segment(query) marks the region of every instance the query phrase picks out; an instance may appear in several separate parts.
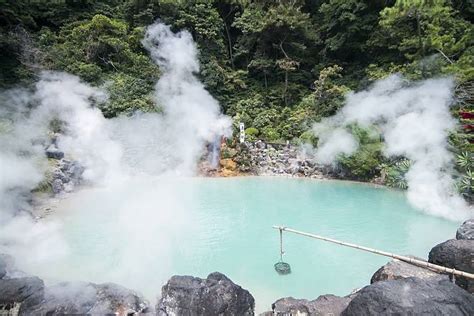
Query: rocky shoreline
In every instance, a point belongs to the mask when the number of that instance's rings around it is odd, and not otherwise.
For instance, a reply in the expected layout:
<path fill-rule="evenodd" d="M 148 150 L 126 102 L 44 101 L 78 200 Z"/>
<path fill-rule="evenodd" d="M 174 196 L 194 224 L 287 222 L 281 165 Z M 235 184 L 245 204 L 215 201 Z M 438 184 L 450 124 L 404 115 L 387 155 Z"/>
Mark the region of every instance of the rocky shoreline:
<path fill-rule="evenodd" d="M 235 146 L 235 148 L 230 148 L 224 145 L 221 152 L 220 166 L 218 170 L 210 170 L 205 167 L 200 169 L 200 174 L 204 176 L 219 177 L 252 176 L 269 176 L 290 177 L 318 179 L 333 179 L 366 183 L 374 185 L 385 185 L 384 181 L 381 177 L 377 177 L 369 181 L 363 181 L 349 177 L 344 171 L 335 167 L 317 163 L 314 154 L 314 149 L 308 147 L 303 145 L 299 146 L 289 144 L 267 143 L 261 140 L 253 142 L 246 142 Z"/>
<path fill-rule="evenodd" d="M 113 283 L 100 284 L 81 282 L 65 282 L 48 286 L 38 277 L 29 275 L 16 269 L 13 259 L 7 255 L 0 255 L 0 315 L 52 315 L 75 314 L 104 315 L 108 314 L 123 315 L 158 315 L 162 316 L 183 315 L 254 315 L 255 300 L 249 292 L 233 282 L 223 274 L 216 272 L 203 279 L 190 276 L 174 276 L 163 286 L 156 304 L 151 304 L 136 292 Z M 303 315 L 416 315 L 420 314 L 439 315 L 474 315 L 474 281 L 458 276 L 453 283 L 449 276 L 441 274 L 397 260 L 392 260 L 373 274 L 369 285 L 344 297 L 329 294 L 320 296 L 314 300 L 296 299 L 291 297 L 281 298 L 275 301 L 268 312 L 260 314 L 264 316 Z M 474 219 L 465 222 L 457 231 L 456 239 L 452 239 L 435 246 L 429 253 L 429 261 L 440 265 L 474 273 Z"/>
<path fill-rule="evenodd" d="M 246 142 L 238 145 L 234 148 L 223 147 L 221 156 L 220 169 L 217 173 L 210 175 L 221 176 L 232 176 L 247 175 L 270 176 L 305 177 L 321 179 L 332 177 L 331 170 L 324 166 L 315 163 L 311 151 L 292 145 L 276 144 L 266 143 L 260 140 L 253 142 Z"/>

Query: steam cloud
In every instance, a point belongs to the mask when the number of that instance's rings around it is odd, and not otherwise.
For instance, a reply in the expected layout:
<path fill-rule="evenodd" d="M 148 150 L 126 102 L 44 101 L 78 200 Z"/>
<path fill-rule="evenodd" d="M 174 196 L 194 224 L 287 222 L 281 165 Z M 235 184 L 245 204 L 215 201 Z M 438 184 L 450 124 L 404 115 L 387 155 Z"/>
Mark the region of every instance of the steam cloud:
<path fill-rule="evenodd" d="M 472 215 L 472 211 L 461 197 L 456 194 L 454 190 L 452 153 L 448 149 L 448 132 L 457 126 L 449 111 L 452 100 L 453 81 L 449 79 L 433 79 L 408 85 L 400 75 L 394 75 L 376 83 L 368 90 L 351 94 L 347 97 L 346 104 L 337 114 L 315 125 L 314 132 L 320 138 L 315 158 L 324 163 L 333 163 L 339 154 L 352 154 L 358 147 L 357 140 L 344 128 L 349 124 L 356 123 L 363 127 L 378 126 L 385 140 L 384 154 L 388 157 L 393 156 L 404 156 L 411 160 L 412 164 L 406 176 L 409 187 L 407 194 L 409 201 L 416 207 L 431 214 L 457 220 L 465 219 Z"/>
<path fill-rule="evenodd" d="M 146 266 L 153 263 L 152 257 L 160 256 L 162 260 L 157 275 L 162 275 L 162 282 L 170 275 L 167 270 L 172 264 L 169 249 L 173 239 L 184 230 L 191 230 L 192 219 L 186 213 L 190 206 L 180 193 L 181 183 L 169 176 L 190 176 L 195 174 L 197 163 L 207 143 L 230 133 L 231 120 L 220 113 L 219 105 L 194 75 L 199 71 L 196 46 L 188 32 L 173 33 L 167 25 L 157 23 L 147 28 L 143 43 L 162 72 L 155 88 L 155 101 L 163 113 L 137 113 L 130 117 L 123 117 L 107 120 L 96 106 L 107 99 L 107 95 L 100 89 L 89 86 L 73 75 L 55 72 L 43 72 L 33 90 L 15 89 L 0 93 L 0 238 L 0 251 L 13 255 L 22 269 L 46 278 L 84 279 L 90 281 L 114 281 L 139 289 L 150 281 L 147 272 L 158 268 Z M 111 230 L 117 234 L 111 237 L 109 249 L 113 252 L 116 265 L 112 268 L 93 257 L 86 268 L 74 266 L 74 258 L 68 258 L 71 254 L 60 223 L 55 216 L 36 223 L 28 213 L 31 209 L 31 192 L 43 179 L 49 164 L 44 153 L 51 140 L 50 123 L 56 120 L 62 122 L 62 131 L 56 141 L 58 149 L 66 153 L 66 157 L 79 162 L 86 169 L 83 176 L 87 187 L 58 201 L 57 213 L 66 216 L 72 211 L 81 212 L 93 220 L 98 213 L 109 217 Z M 150 236 L 156 236 L 158 230 L 160 239 L 150 243 Z M 154 292 L 145 294 L 154 295 L 161 284 L 154 284 Z"/>

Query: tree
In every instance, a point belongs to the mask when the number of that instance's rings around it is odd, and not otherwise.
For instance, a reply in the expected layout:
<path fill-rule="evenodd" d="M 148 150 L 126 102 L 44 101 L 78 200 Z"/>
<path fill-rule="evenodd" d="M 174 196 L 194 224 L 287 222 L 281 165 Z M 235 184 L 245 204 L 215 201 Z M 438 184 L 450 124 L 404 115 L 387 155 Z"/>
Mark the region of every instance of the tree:
<path fill-rule="evenodd" d="M 248 5 L 249 1 L 227 0 L 218 0 L 213 2 L 223 22 L 223 26 L 227 43 L 227 48 L 229 61 L 233 70 L 235 68 L 234 61 L 234 52 L 233 54 L 234 39 L 237 35 L 238 30 L 233 27 L 233 23 L 235 19 L 235 17 L 243 11 L 244 5 Z"/>
<path fill-rule="evenodd" d="M 276 4 L 271 2 L 262 1 L 257 3 L 253 3 L 246 7 L 242 14 L 237 17 L 233 25 L 242 32 L 242 36 L 237 40 L 235 59 L 251 69 L 263 69 L 265 89 L 269 86 L 270 82 L 275 83 L 280 82 L 283 76 L 281 100 L 285 106 L 290 105 L 290 86 L 291 73 L 296 71 L 302 65 L 310 61 L 310 52 L 307 48 L 315 41 L 316 35 L 313 30 L 309 15 L 301 11 L 300 1 L 280 1 Z M 276 67 L 271 67 L 272 63 Z"/>
<path fill-rule="evenodd" d="M 378 35 L 375 40 L 382 44 L 386 45 L 395 49 L 402 53 L 408 62 L 416 62 L 432 54 L 440 54 L 447 64 L 453 64 L 458 60 L 462 58 L 464 53 L 474 44 L 474 30 L 472 24 L 461 18 L 451 5 L 451 3 L 443 0 L 398 0 L 393 7 L 387 8 L 382 11 L 380 21 L 381 31 Z M 421 62 L 422 72 L 424 72 L 425 63 Z"/>
<path fill-rule="evenodd" d="M 373 31 L 377 26 L 378 22 L 379 13 L 386 5 L 385 1 L 336 0 L 329 0 L 321 5 L 318 13 L 312 19 L 318 19 L 319 31 L 322 35 L 323 45 L 321 51 L 321 55 L 328 60 L 334 60 L 350 62 L 358 61 L 358 63 L 366 59 L 366 42 Z"/>
<path fill-rule="evenodd" d="M 349 155 L 343 154 L 337 158 L 338 165 L 349 178 L 366 181 L 371 179 L 379 174 L 379 166 L 381 165 L 383 158 L 382 152 L 383 144 L 381 143 L 379 135 L 373 130 L 362 128 L 354 124 L 351 128 L 351 132 L 358 141 L 359 145 L 358 149 L 353 154 Z"/>
<path fill-rule="evenodd" d="M 342 106 L 345 99 L 345 95 L 351 90 L 346 86 L 337 84 L 336 79 L 341 77 L 342 67 L 335 65 L 324 68 L 320 71 L 319 78 L 314 83 L 313 105 L 314 111 L 319 118 L 332 115 Z"/>

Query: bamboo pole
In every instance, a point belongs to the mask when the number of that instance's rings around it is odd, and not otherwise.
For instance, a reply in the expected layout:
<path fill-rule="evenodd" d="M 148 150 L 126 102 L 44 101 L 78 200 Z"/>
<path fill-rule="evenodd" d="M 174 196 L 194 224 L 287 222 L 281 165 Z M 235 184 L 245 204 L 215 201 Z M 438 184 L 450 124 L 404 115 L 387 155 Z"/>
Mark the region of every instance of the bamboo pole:
<path fill-rule="evenodd" d="M 279 226 L 273 226 L 273 228 L 281 231 L 285 231 L 297 234 L 308 237 L 330 242 L 344 246 L 353 248 L 373 253 L 384 256 L 393 258 L 411 264 L 425 268 L 434 270 L 438 272 L 442 272 L 457 276 L 466 277 L 464 278 L 474 279 L 474 274 L 430 263 L 429 262 L 391 253 L 379 250 L 358 245 L 350 243 L 343 242 L 338 240 L 317 235 L 300 231 L 285 227 Z"/>

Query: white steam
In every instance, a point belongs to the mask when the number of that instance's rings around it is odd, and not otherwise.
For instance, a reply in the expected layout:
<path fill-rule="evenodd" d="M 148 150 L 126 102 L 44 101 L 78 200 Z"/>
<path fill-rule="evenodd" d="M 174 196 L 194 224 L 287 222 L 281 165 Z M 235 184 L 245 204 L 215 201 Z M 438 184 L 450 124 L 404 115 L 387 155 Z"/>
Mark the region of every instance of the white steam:
<path fill-rule="evenodd" d="M 229 136 L 231 123 L 229 118 L 221 115 L 218 103 L 204 88 L 194 74 L 200 70 L 197 57 L 198 51 L 190 33 L 184 31 L 174 34 L 167 25 L 157 23 L 147 28 L 143 44 L 150 52 L 152 57 L 163 72 L 161 77 L 156 86 L 156 97 L 158 104 L 162 106 L 166 118 L 163 131 L 165 144 L 170 147 L 169 158 L 178 162 L 179 170 L 188 170 L 194 165 L 205 142 L 213 142 L 217 135 Z"/>
<path fill-rule="evenodd" d="M 315 125 L 314 130 L 320 141 L 315 157 L 324 163 L 334 162 L 340 153 L 348 154 L 353 153 L 358 147 L 356 139 L 344 129 L 347 125 L 356 123 L 363 127 L 378 126 L 385 140 L 385 156 L 405 156 L 413 162 L 406 176 L 409 187 L 407 195 L 410 202 L 416 207 L 429 213 L 447 218 L 460 220 L 472 216 L 472 211 L 461 197 L 456 194 L 452 177 L 453 167 L 453 155 L 448 149 L 448 132 L 456 127 L 456 122 L 449 113 L 452 102 L 453 81 L 449 79 L 432 79 L 409 85 L 397 74 L 375 83 L 369 90 L 350 94 L 347 98 L 346 104 L 337 114 Z"/>
<path fill-rule="evenodd" d="M 350 154 L 354 152 L 358 147 L 357 141 L 354 138 L 351 133 L 344 129 L 340 128 L 332 128 L 332 126 L 330 130 L 321 125 L 319 125 L 314 127 L 315 132 L 319 135 L 319 143 L 320 145 L 316 154 L 316 158 L 323 164 L 330 164 L 338 154 Z"/>
<path fill-rule="evenodd" d="M 230 132 L 231 120 L 221 114 L 218 102 L 209 94 L 195 76 L 199 69 L 196 46 L 188 32 L 173 33 L 168 26 L 158 23 L 148 27 L 143 43 L 160 67 L 161 76 L 155 87 L 155 103 L 162 109 L 162 113 L 138 113 L 130 117 L 122 117 L 106 120 L 96 105 L 106 101 L 106 93 L 80 81 L 78 77 L 64 73 L 44 72 L 32 90 L 15 89 L 0 94 L 0 251 L 13 255 L 22 269 L 40 276 L 55 278 L 80 279 L 91 281 L 114 281 L 139 289 L 141 284 L 147 283 L 147 271 L 159 270 L 158 274 L 168 277 L 172 259 L 170 246 L 177 235 L 192 228 L 192 221 L 186 212 L 191 206 L 180 194 L 180 182 L 168 176 L 173 175 L 191 176 L 195 174 L 198 161 L 207 143 Z M 51 142 L 50 123 L 60 120 L 62 133 L 55 136 L 58 149 L 64 152 L 67 158 L 78 162 L 85 167 L 84 178 L 87 188 L 60 199 L 56 216 L 36 223 L 28 213 L 31 209 L 31 192 L 43 179 L 48 166 L 45 149 Z M 68 269 L 74 262 L 59 221 L 54 220 L 59 216 L 70 216 L 71 210 L 84 213 L 92 219 L 102 213 L 116 233 L 108 242 L 114 255 L 114 267 L 92 261 L 101 257 L 92 255 L 85 270 L 79 271 L 78 267 Z M 157 255 L 163 260 L 160 267 L 146 266 L 156 261 Z M 159 240 L 148 240 L 158 232 Z M 155 295 L 161 284 L 157 284 Z"/>

